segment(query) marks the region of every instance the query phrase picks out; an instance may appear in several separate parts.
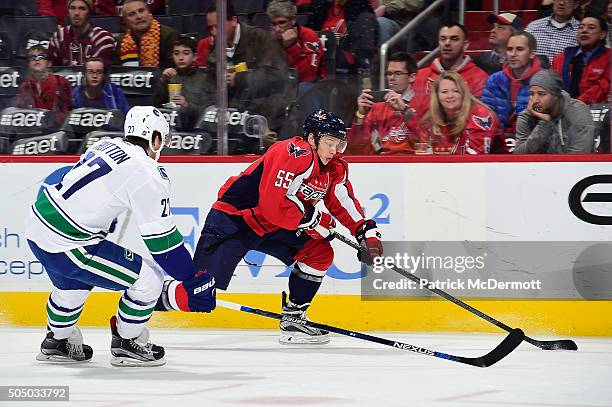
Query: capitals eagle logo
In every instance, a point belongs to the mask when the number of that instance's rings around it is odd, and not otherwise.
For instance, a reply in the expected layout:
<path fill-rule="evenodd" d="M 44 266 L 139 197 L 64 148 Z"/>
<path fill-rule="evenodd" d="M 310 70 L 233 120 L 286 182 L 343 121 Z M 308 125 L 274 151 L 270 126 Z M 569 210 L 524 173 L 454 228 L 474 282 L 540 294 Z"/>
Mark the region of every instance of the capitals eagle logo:
<path fill-rule="evenodd" d="M 301 148 L 293 143 L 289 143 L 287 147 L 287 148 L 289 155 L 295 157 L 293 158 L 298 158 L 302 156 L 306 156 L 309 154 L 309 150 Z"/>
<path fill-rule="evenodd" d="M 481 117 L 474 115 L 472 118 L 475 124 L 479 127 L 484 130 L 490 130 L 492 127 L 493 123 L 493 119 L 491 115 L 490 115 L 486 117 Z"/>

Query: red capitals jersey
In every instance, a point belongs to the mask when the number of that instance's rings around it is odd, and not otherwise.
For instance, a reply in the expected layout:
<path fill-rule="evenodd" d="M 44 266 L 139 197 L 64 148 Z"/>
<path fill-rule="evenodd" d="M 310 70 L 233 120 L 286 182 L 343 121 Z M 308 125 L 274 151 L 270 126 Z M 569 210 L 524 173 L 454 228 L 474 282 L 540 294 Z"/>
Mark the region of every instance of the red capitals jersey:
<path fill-rule="evenodd" d="M 101 58 L 106 66 L 111 66 L 113 55 L 115 51 L 115 41 L 111 33 L 97 26 L 92 26 L 84 33 L 79 38 L 75 37 L 72 26 L 60 27 L 53 35 L 49 44 L 49 60 L 56 66 L 82 66 L 87 59 L 95 57 Z"/>
<path fill-rule="evenodd" d="M 316 153 L 306 141 L 298 136 L 291 139 L 277 142 L 261 157 L 253 163 L 242 173 L 227 180 L 218 193 L 218 200 L 212 207 L 229 214 L 241 216 L 254 232 L 261 236 L 280 229 L 297 230 L 307 208 L 322 200 L 331 214 L 354 234 L 356 229 L 365 220 L 361 206 L 354 195 L 352 187 L 348 179 L 348 167 L 343 159 L 336 157 L 324 169 L 320 165 Z"/>
<path fill-rule="evenodd" d="M 450 139 L 448 126 L 441 126 L 441 135 L 434 135 L 429 122 L 424 123 L 421 129 L 421 138 L 424 143 L 430 139 L 434 154 L 487 154 L 493 152 L 501 152 L 505 151 L 505 144 L 501 137 L 501 130 L 499 120 L 493 111 L 481 103 L 476 103 L 469 114 L 463 131 L 454 139 Z"/>
<path fill-rule="evenodd" d="M 325 65 L 322 61 L 324 57 L 324 47 L 316 32 L 307 27 L 297 26 L 298 32 L 298 39 L 294 44 L 285 49 L 288 64 L 290 68 L 294 68 L 298 73 L 299 82 L 313 82 L 317 80 L 319 76 L 324 79 L 326 75 L 325 69 Z"/>
<path fill-rule="evenodd" d="M 395 110 L 385 102 L 379 102 L 374 104 L 360 124 L 358 119 L 354 120 L 348 134 L 350 152 L 356 154 L 371 154 L 375 153 L 388 154 L 414 154 L 414 143 L 419 141 L 419 121 L 420 117 L 414 108 L 419 104 L 419 98 L 413 97 L 409 103 L 409 114 Z"/>

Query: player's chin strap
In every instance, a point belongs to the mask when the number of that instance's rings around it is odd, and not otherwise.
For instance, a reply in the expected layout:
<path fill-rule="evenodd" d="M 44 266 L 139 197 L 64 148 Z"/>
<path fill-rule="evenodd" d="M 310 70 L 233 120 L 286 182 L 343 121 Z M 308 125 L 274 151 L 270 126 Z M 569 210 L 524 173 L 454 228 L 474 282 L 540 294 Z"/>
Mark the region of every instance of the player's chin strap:
<path fill-rule="evenodd" d="M 155 150 L 152 144 L 152 140 L 149 140 L 149 147 L 151 150 L 151 151 L 155 153 L 155 161 L 158 161 L 162 150 L 164 147 L 163 142 L 162 144 L 158 150 Z"/>

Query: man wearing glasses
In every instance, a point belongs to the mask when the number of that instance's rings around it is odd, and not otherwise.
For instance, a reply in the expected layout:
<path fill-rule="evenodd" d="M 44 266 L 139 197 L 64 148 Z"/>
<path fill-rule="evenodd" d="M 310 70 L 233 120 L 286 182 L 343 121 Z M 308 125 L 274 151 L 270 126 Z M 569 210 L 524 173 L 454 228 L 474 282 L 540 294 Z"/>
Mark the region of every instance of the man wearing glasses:
<path fill-rule="evenodd" d="M 376 101 L 377 93 L 365 88 L 357 99 L 358 109 L 355 114 L 353 124 L 348 134 L 350 142 L 351 152 L 364 154 L 381 153 L 414 153 L 414 144 L 417 140 L 418 130 L 418 117 L 416 109 L 419 104 L 412 86 L 416 77 L 417 66 L 415 60 L 408 54 L 404 52 L 397 52 L 390 56 L 387 66 L 386 74 L 388 87 L 382 101 Z"/>
<path fill-rule="evenodd" d="M 48 51 L 46 48 L 39 45 L 31 46 L 27 51 L 29 73 L 20 86 L 19 91 L 15 105 L 18 107 L 39 108 L 50 110 L 55 113 L 55 121 L 59 126 L 63 121 L 72 108 L 71 94 L 72 88 L 69 82 L 62 76 L 51 73 L 48 69 L 50 65 Z"/>
<path fill-rule="evenodd" d="M 553 13 L 551 16 L 542 18 L 531 22 L 527 26 L 525 30 L 533 35 L 538 43 L 537 55 L 545 55 L 550 62 L 557 54 L 562 52 L 568 47 L 578 46 L 577 38 L 579 23 L 573 16 L 574 13 L 579 4 L 579 0 L 553 0 Z"/>
<path fill-rule="evenodd" d="M 72 92 L 73 104 L 73 108 L 87 107 L 105 109 L 115 109 L 120 110 L 126 115 L 130 107 L 121 88 L 107 80 L 107 75 L 106 68 L 102 59 L 98 58 L 90 58 L 85 63 L 83 67 L 83 75 L 82 84 L 78 85 Z"/>

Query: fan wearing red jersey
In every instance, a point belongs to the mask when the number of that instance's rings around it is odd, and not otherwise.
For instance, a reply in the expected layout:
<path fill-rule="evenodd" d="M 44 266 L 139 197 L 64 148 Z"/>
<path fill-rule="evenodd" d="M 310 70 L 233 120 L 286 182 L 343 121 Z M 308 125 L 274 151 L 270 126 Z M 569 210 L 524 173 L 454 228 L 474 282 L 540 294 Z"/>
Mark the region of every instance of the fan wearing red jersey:
<path fill-rule="evenodd" d="M 283 296 L 283 315 L 305 320 L 307 310 L 319 288 L 334 256 L 330 241 L 334 236 L 331 232 L 336 220 L 342 224 L 375 256 L 382 254 L 381 236 L 374 221 L 366 219 L 349 180 L 347 163 L 339 156 L 346 147 L 346 128 L 344 122 L 333 113 L 318 109 L 305 120 L 303 136 L 277 142 L 262 156 L 240 174 L 229 178 L 219 191 L 218 198 L 208 215 L 194 255 L 194 263 L 197 270 L 204 270 L 215 278 L 217 289 L 227 289 L 236 267 L 249 250 L 256 250 L 275 257 L 294 269 L 289 278 L 289 297 Z M 280 325 L 280 343 L 328 343 L 330 333 L 285 320 Z M 173 296 L 171 287 L 161 295 Z"/>

